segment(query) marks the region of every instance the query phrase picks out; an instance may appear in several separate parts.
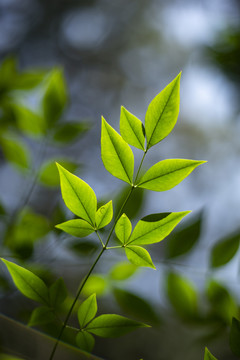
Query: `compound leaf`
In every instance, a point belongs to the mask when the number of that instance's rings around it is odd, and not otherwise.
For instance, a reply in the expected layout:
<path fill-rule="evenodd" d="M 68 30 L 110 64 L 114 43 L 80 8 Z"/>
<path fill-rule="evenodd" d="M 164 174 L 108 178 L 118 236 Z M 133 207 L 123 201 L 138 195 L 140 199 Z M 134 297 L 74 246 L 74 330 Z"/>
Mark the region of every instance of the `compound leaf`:
<path fill-rule="evenodd" d="M 143 130 L 143 125 L 141 121 L 122 106 L 121 108 L 120 123 L 120 131 L 121 135 L 125 141 L 129 144 L 134 146 L 142 150 L 146 149 L 145 148 L 145 138 Z"/>
<path fill-rule="evenodd" d="M 79 348 L 88 352 L 91 352 L 93 349 L 95 344 L 95 340 L 93 336 L 89 333 L 86 331 L 80 331 L 76 336 L 76 343 Z"/>
<path fill-rule="evenodd" d="M 97 229 L 103 228 L 111 222 L 113 215 L 113 210 L 112 201 L 109 201 L 108 203 L 102 206 L 97 210 L 95 220 Z"/>
<path fill-rule="evenodd" d="M 78 320 L 81 328 L 84 328 L 95 316 L 97 312 L 97 306 L 96 295 L 95 293 L 91 295 L 79 306 L 78 313 Z"/>
<path fill-rule="evenodd" d="M 116 235 L 121 242 L 122 244 L 126 244 L 131 234 L 132 229 L 132 225 L 130 220 L 129 219 L 126 214 L 122 214 L 115 227 L 115 231 Z"/>
<path fill-rule="evenodd" d="M 70 220 L 60 224 L 56 225 L 56 228 L 60 229 L 69 234 L 78 237 L 85 237 L 89 235 L 96 230 L 86 221 L 81 219 L 73 219 L 75 220 Z"/>
<path fill-rule="evenodd" d="M 210 254 L 210 261 L 211 267 L 215 268 L 218 267 L 222 266 L 226 264 L 234 257 L 238 250 L 239 246 L 240 238 L 240 233 L 233 235 L 225 238 L 217 242 L 213 247 Z"/>
<path fill-rule="evenodd" d="M 138 266 L 150 267 L 154 269 L 156 269 L 149 254 L 147 250 L 139 246 L 138 246 L 132 245 L 134 246 L 126 246 L 125 248 L 125 252 L 127 257 L 130 262 Z"/>

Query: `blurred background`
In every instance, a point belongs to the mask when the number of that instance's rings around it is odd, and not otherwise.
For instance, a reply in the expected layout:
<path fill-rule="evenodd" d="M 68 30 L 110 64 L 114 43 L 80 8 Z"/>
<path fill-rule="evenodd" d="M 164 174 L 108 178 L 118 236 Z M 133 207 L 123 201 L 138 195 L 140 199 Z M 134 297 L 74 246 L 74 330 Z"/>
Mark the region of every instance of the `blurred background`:
<path fill-rule="evenodd" d="M 100 311 L 126 314 L 154 325 L 151 330 L 143 330 L 115 340 L 97 339 L 94 354 L 108 360 L 129 359 L 160 360 L 203 359 L 204 346 L 208 346 L 216 357 L 222 360 L 238 359 L 230 350 L 228 336 L 232 316 L 239 318 L 240 289 L 239 282 L 240 272 L 239 249 L 240 169 L 239 165 L 240 149 L 240 71 L 240 6 L 237 0 L 200 1 L 114 0 L 50 0 L 0 0 L 0 146 L 0 211 L 1 229 L 0 256 L 33 269 L 50 285 L 59 275 L 65 279 L 70 296 L 74 296 L 80 281 L 95 258 L 98 247 L 96 239 L 75 239 L 54 229 L 54 225 L 72 217 L 63 204 L 54 162 L 58 161 L 85 180 L 95 191 L 100 204 L 113 199 L 116 211 L 126 190 L 123 183 L 107 173 L 101 161 L 100 148 L 101 114 L 118 131 L 121 104 L 143 121 L 149 102 L 182 70 L 180 115 L 177 124 L 171 134 L 149 152 L 145 164 L 145 170 L 158 161 L 168 158 L 185 158 L 208 161 L 174 189 L 164 193 L 138 192 L 126 212 L 135 223 L 140 218 L 151 213 L 192 210 L 188 218 L 169 239 L 149 250 L 158 271 L 146 269 L 134 270 L 118 281 L 114 274 L 115 264 L 126 259 L 119 254 L 105 255 L 85 291 L 85 295 L 97 290 Z M 34 306 L 15 290 L 3 265 L 0 267 L 0 313 L 27 324 Z M 50 125 L 46 113 L 46 103 L 51 100 L 51 88 L 60 93 L 62 107 Z M 37 344 L 33 353 L 25 353 L 26 349 L 12 349 L 15 354 L 26 359 L 38 359 Z M 140 159 L 140 153 L 134 150 L 135 158 Z M 0 345 L 5 352 L 4 341 L 0 339 Z M 36 337 L 35 342 L 41 346 L 41 341 Z M 50 330 L 41 329 L 54 336 Z"/>

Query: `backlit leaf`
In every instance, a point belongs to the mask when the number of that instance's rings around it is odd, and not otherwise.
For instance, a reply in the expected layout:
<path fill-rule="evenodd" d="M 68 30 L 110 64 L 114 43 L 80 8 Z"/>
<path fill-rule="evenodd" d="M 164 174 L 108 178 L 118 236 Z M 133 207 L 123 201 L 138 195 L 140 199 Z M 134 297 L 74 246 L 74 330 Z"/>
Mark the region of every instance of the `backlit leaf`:
<path fill-rule="evenodd" d="M 76 336 L 76 343 L 79 348 L 88 352 L 92 352 L 92 351 L 94 347 L 95 341 L 94 337 L 89 333 L 86 331 L 80 331 Z"/>
<path fill-rule="evenodd" d="M 113 216 L 113 212 L 112 201 L 109 201 L 108 203 L 102 206 L 97 210 L 95 220 L 97 229 L 103 228 L 111 222 Z"/>
<path fill-rule="evenodd" d="M 58 187 L 60 183 L 58 171 L 56 166 L 56 162 L 58 163 L 70 172 L 74 172 L 77 168 L 79 166 L 75 163 L 66 159 L 56 159 L 48 161 L 42 165 L 42 166 L 39 171 L 39 181 L 44 185 L 52 187 Z"/>
<path fill-rule="evenodd" d="M 49 289 L 49 294 L 50 302 L 53 308 L 55 308 L 62 304 L 67 297 L 68 294 L 66 286 L 63 279 L 61 278 L 59 278 L 53 283 Z"/>
<path fill-rule="evenodd" d="M 171 189 L 177 185 L 184 179 L 198 166 L 204 163 L 206 161 L 200 161 L 180 159 L 170 159 L 164 160 L 159 162 L 151 167 L 143 176 L 140 180 L 138 186 L 147 189 L 155 191 L 165 191 Z"/>
<path fill-rule="evenodd" d="M 125 248 L 125 252 L 127 257 L 130 262 L 138 266 L 150 267 L 154 269 L 156 269 L 149 254 L 147 250 L 139 246 L 133 246 L 126 246 Z"/>
<path fill-rule="evenodd" d="M 101 147 L 101 154 L 103 163 L 107 171 L 111 173 L 114 176 L 132 185 L 133 174 L 134 170 L 134 157 L 131 149 L 122 137 L 102 118 L 102 124 Z"/>
<path fill-rule="evenodd" d="M 143 130 L 143 125 L 141 121 L 122 106 L 121 108 L 120 123 L 120 132 L 122 137 L 127 143 L 136 147 L 142 150 L 144 150 L 145 146 L 145 138 Z"/>
<path fill-rule="evenodd" d="M 147 110 L 145 120 L 145 128 L 147 140 L 147 149 L 148 149 L 159 142 L 167 136 L 171 132 L 175 125 L 178 117 L 180 100 L 180 81 L 181 73 L 152 100 Z"/>
<path fill-rule="evenodd" d="M 240 356 L 240 321 L 233 317 L 232 322 L 232 324 L 230 332 L 230 347 L 232 351 L 236 356 Z"/>
<path fill-rule="evenodd" d="M 89 235 L 96 230 L 86 221 L 81 219 L 73 219 L 75 220 L 70 220 L 66 222 L 56 225 L 56 228 L 60 229 L 69 234 L 78 237 L 85 237 Z"/>
<path fill-rule="evenodd" d="M 62 167 L 61 165 L 57 164 L 60 176 L 60 180 L 62 195 L 64 201 L 67 207 L 76 215 L 82 218 L 90 223 L 94 226 L 95 222 L 95 216 L 97 205 L 97 201 L 96 196 L 94 192 L 90 186 L 85 182 Z"/>
<path fill-rule="evenodd" d="M 204 360 L 217 360 L 216 357 L 213 356 L 207 348 L 205 348 Z"/>
<path fill-rule="evenodd" d="M 83 302 L 81 304 L 79 307 L 78 312 L 78 320 L 81 328 L 84 328 L 95 316 L 97 312 L 97 306 L 96 295 L 95 293 L 90 296 Z"/>
<path fill-rule="evenodd" d="M 39 115 L 35 113 L 29 109 L 23 106 L 17 105 L 14 104 L 13 108 L 17 123 L 17 124 L 19 128 L 24 134 L 32 136 L 40 136 L 44 134 L 46 129 L 46 125 L 44 119 Z"/>
<path fill-rule="evenodd" d="M 138 268 L 137 266 L 128 262 L 124 261 L 124 262 L 117 263 L 111 270 L 109 275 L 111 276 L 109 277 L 115 281 L 120 281 L 129 279 L 135 273 Z"/>
<path fill-rule="evenodd" d="M 1 138 L 0 141 L 1 146 L 4 154 L 7 160 L 14 165 L 21 169 L 26 169 L 29 167 L 30 163 L 30 155 L 27 148 L 23 142 L 18 139 L 10 137 L 5 137 L 7 138 Z"/>
<path fill-rule="evenodd" d="M 222 266 L 226 264 L 234 257 L 237 252 L 239 247 L 240 237 L 240 233 L 225 237 L 227 238 L 222 239 L 215 244 L 212 249 L 210 255 L 210 266 L 214 268 Z"/>
<path fill-rule="evenodd" d="M 115 227 L 115 231 L 116 235 L 121 242 L 123 244 L 127 243 L 128 240 L 131 234 L 132 229 L 132 225 L 131 222 L 126 215 L 127 214 L 122 214 Z"/>
<path fill-rule="evenodd" d="M 28 323 L 29 326 L 34 326 L 46 324 L 52 322 L 55 318 L 55 317 L 52 311 L 49 307 L 44 306 L 40 306 L 42 307 L 35 308 L 32 313 L 30 319 Z"/>

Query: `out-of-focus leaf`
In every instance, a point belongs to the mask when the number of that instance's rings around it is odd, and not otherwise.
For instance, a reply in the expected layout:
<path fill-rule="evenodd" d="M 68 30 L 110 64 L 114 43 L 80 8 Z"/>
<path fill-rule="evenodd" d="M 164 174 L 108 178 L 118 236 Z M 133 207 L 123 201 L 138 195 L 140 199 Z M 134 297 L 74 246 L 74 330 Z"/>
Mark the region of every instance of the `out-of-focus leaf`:
<path fill-rule="evenodd" d="M 96 252 L 96 251 L 99 247 L 97 243 L 94 241 L 89 240 L 85 241 L 80 241 L 82 242 L 77 241 L 73 243 L 70 243 L 68 247 L 76 254 L 82 256 L 86 256 L 91 255 Z"/>
<path fill-rule="evenodd" d="M 142 247 L 133 245 L 134 246 L 129 245 L 124 248 L 125 250 L 126 255 L 129 261 L 135 265 L 139 266 L 150 267 L 154 269 L 156 269 L 153 263 L 150 255 L 147 250 Z"/>
<path fill-rule="evenodd" d="M 126 244 L 131 234 L 132 229 L 132 225 L 130 220 L 129 219 L 126 214 L 122 214 L 122 215 L 118 221 L 117 222 L 115 227 L 115 231 L 116 235 L 121 242 L 122 244 Z"/>
<path fill-rule="evenodd" d="M 78 319 L 80 327 L 80 328 L 84 328 L 95 316 L 97 312 L 97 306 L 96 295 L 95 293 L 91 295 L 84 301 L 83 301 L 79 307 L 78 312 Z"/>
<path fill-rule="evenodd" d="M 124 261 L 125 262 L 116 263 L 118 264 L 114 265 L 109 274 L 110 278 L 115 281 L 121 281 L 129 279 L 137 270 L 138 268 L 137 266 L 128 262 Z"/>
<path fill-rule="evenodd" d="M 95 293 L 97 297 L 102 296 L 105 292 L 107 287 L 107 283 L 105 279 L 102 276 L 98 275 L 91 275 L 85 285 L 82 291 L 83 295 L 87 297 Z"/>
<path fill-rule="evenodd" d="M 90 352 L 92 351 L 94 347 L 95 341 L 94 337 L 89 333 L 86 331 L 80 331 L 76 336 L 76 343 L 79 348 L 88 352 Z"/>
<path fill-rule="evenodd" d="M 148 323 L 159 324 L 160 320 L 158 316 L 149 302 L 148 302 L 142 298 L 128 291 L 116 288 L 115 288 L 113 292 L 116 300 L 121 309 L 129 315 Z"/>
<path fill-rule="evenodd" d="M 210 266 L 214 268 L 222 266 L 228 263 L 234 256 L 236 254 L 239 247 L 240 237 L 240 233 L 236 233 L 238 234 L 231 235 L 224 238 L 217 242 L 213 247 L 210 254 Z"/>
<path fill-rule="evenodd" d="M 3 152 L 7 160 L 12 164 L 16 166 L 20 169 L 24 170 L 28 168 L 30 164 L 30 155 L 28 150 L 26 146 L 21 140 L 16 138 L 17 137 L 4 137 L 0 138 L 0 143 L 2 147 Z"/>
<path fill-rule="evenodd" d="M 29 109 L 25 107 L 20 105 L 14 104 L 13 106 L 13 110 L 15 115 L 17 124 L 19 128 L 24 134 L 32 136 L 40 136 L 44 134 L 46 129 L 46 125 L 44 119 L 39 115 L 35 113 Z"/>
<path fill-rule="evenodd" d="M 128 201 L 124 208 L 124 211 L 130 220 L 131 219 L 135 218 L 143 208 L 145 198 L 145 194 L 144 189 L 138 188 L 137 188 L 132 192 L 131 197 L 131 201 Z M 118 214 L 121 207 L 129 192 L 129 186 L 125 186 L 122 190 L 117 196 L 117 197 L 114 203 L 116 204 L 116 209 L 115 213 Z"/>
<path fill-rule="evenodd" d="M 205 349 L 204 360 L 217 360 L 210 352 L 206 347 Z"/>
<path fill-rule="evenodd" d="M 197 302 L 197 293 L 191 282 L 187 279 L 175 273 L 170 272 L 167 277 L 167 295 L 170 302 L 173 307 L 178 314 L 185 319 L 189 319 L 193 318 L 197 316 L 198 309 Z"/>
<path fill-rule="evenodd" d="M 93 227 L 87 221 L 80 219 L 73 219 L 75 220 L 70 220 L 60 224 L 56 225 L 57 228 L 62 230 L 69 234 L 70 234 L 77 237 L 86 237 L 95 231 Z"/>
<path fill-rule="evenodd" d="M 49 307 L 44 306 L 40 306 L 42 307 L 35 308 L 32 313 L 28 324 L 30 326 L 34 326 L 41 325 L 49 323 L 55 319 L 55 317 L 52 311 Z"/>
<path fill-rule="evenodd" d="M 11 57 L 4 59 L 0 67 L 0 96 L 2 95 L 3 97 L 7 91 L 11 90 L 12 84 L 12 79 L 15 75 L 16 77 L 16 61 L 13 57 L 9 58 Z"/>
<path fill-rule="evenodd" d="M 173 231 L 169 237 L 166 242 L 166 248 L 167 258 L 172 258 L 188 253 L 197 242 L 200 236 L 202 224 L 202 212 L 199 215 L 185 225 L 183 225 L 181 229 Z"/>
<path fill-rule="evenodd" d="M 121 135 L 125 141 L 129 144 L 134 146 L 142 150 L 146 149 L 145 148 L 145 138 L 143 130 L 143 125 L 141 121 L 128 111 L 122 106 L 121 108 L 120 123 L 120 129 Z"/>
<path fill-rule="evenodd" d="M 233 317 L 232 322 L 230 333 L 230 347 L 232 351 L 235 355 L 239 357 L 240 355 L 240 321 Z"/>
<path fill-rule="evenodd" d="M 59 124 L 56 128 L 53 138 L 55 141 L 64 144 L 66 144 L 74 141 L 79 137 L 89 130 L 90 126 L 89 123 L 85 122 L 70 122 L 63 124 Z"/>
<path fill-rule="evenodd" d="M 55 308 L 62 304 L 65 300 L 66 299 L 68 294 L 66 286 L 63 279 L 61 278 L 59 278 L 53 283 L 49 289 L 49 294 L 50 302 L 53 308 Z"/>
<path fill-rule="evenodd" d="M 102 206 L 97 210 L 96 215 L 96 223 L 97 229 L 103 228 L 111 222 L 113 216 L 113 212 L 112 201 L 109 201 L 108 203 Z"/>
<path fill-rule="evenodd" d="M 40 168 L 39 175 L 39 181 L 43 184 L 47 186 L 54 187 L 58 187 L 60 183 L 59 176 L 56 164 L 56 162 L 58 163 L 68 170 L 68 171 L 73 172 L 78 168 L 78 165 L 69 160 L 65 159 L 56 159 L 49 161 L 49 160 Z"/>
<path fill-rule="evenodd" d="M 0 216 L 2 216 L 6 214 L 5 208 L 4 207 L 2 203 L 0 201 Z"/>

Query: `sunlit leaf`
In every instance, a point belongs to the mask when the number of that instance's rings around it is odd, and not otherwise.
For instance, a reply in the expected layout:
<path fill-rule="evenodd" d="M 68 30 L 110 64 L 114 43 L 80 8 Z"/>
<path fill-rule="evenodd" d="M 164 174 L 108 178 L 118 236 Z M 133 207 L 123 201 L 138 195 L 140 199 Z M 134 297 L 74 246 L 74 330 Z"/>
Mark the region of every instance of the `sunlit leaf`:
<path fill-rule="evenodd" d="M 120 281 L 129 279 L 132 275 L 134 275 L 138 267 L 128 262 L 124 261 L 125 262 L 116 263 L 118 264 L 114 265 L 109 274 L 110 278 L 115 281 Z"/>
<path fill-rule="evenodd" d="M 240 321 L 233 317 L 232 322 L 230 333 L 230 347 L 232 351 L 236 356 L 240 356 L 240 343 L 239 338 L 240 340 Z"/>
<path fill-rule="evenodd" d="M 48 161 L 42 165 L 42 166 L 39 171 L 39 181 L 43 184 L 47 186 L 55 187 L 60 185 L 58 184 L 60 184 L 58 171 L 56 165 L 56 161 L 62 166 L 66 169 L 71 172 L 73 172 L 77 169 L 78 165 L 66 159 L 55 159 L 53 160 Z"/>
<path fill-rule="evenodd" d="M 78 311 L 78 319 L 80 326 L 80 328 L 84 328 L 95 316 L 97 312 L 97 306 L 96 295 L 95 293 L 91 295 L 85 300 L 85 301 L 80 304 Z"/>
<path fill-rule="evenodd" d="M 45 120 L 39 115 L 35 113 L 26 107 L 14 104 L 13 108 L 17 123 L 17 124 L 19 128 L 24 134 L 32 136 L 40 136 L 44 134 L 46 129 L 46 127 Z"/>
<path fill-rule="evenodd" d="M 89 333 L 86 331 L 80 331 L 76 336 L 76 343 L 79 348 L 88 352 L 90 352 L 92 351 L 94 347 L 95 341 L 94 337 Z"/>
<path fill-rule="evenodd" d="M 143 125 L 141 121 L 122 106 L 121 108 L 120 123 L 120 130 L 122 138 L 129 144 L 134 146 L 142 150 L 144 150 L 145 146 L 145 138 L 143 130 Z"/>
<path fill-rule="evenodd" d="M 135 321 L 119 315 L 111 314 L 105 314 L 97 317 L 90 322 L 86 329 L 90 332 L 98 336 L 103 337 L 116 337 L 121 336 L 138 328 L 143 327 L 148 327 L 148 325 Z"/>
<path fill-rule="evenodd" d="M 113 216 L 113 212 L 112 201 L 109 201 L 108 203 L 102 206 L 97 210 L 95 220 L 97 229 L 103 228 L 111 222 Z"/>
<path fill-rule="evenodd" d="M 234 257 L 237 252 L 239 247 L 240 237 L 240 233 L 232 235 L 231 235 L 224 238 L 217 242 L 213 247 L 210 254 L 210 265 L 215 268 L 218 267 L 222 266 L 226 264 Z"/>
<path fill-rule="evenodd" d="M 132 225 L 131 222 L 126 215 L 127 214 L 122 214 L 115 227 L 115 231 L 116 235 L 121 242 L 122 244 L 126 244 L 131 234 L 132 229 Z"/>
<path fill-rule="evenodd" d="M 69 123 L 60 124 L 56 127 L 55 132 L 53 138 L 55 141 L 61 143 L 66 144 L 74 141 L 86 132 L 90 127 L 88 123 L 84 122 L 67 122 Z"/>
<path fill-rule="evenodd" d="M 171 132 L 175 125 L 178 117 L 180 100 L 180 81 L 181 73 L 152 100 L 147 110 L 145 120 L 145 128 L 147 140 L 147 149 L 148 149 L 159 142 L 167 136 Z"/>
<path fill-rule="evenodd" d="M 53 308 L 55 308 L 62 304 L 67 297 L 68 294 L 66 286 L 63 279 L 61 278 L 59 278 L 53 283 L 49 289 L 49 294 L 50 302 Z"/>
<path fill-rule="evenodd" d="M 97 297 L 101 296 L 105 293 L 107 285 L 107 283 L 105 279 L 102 276 L 98 275 L 91 275 L 85 285 L 82 291 L 83 295 L 87 297 L 95 293 L 96 293 Z"/>
<path fill-rule="evenodd" d="M 26 169 L 29 167 L 30 163 L 30 155 L 28 150 L 25 144 L 19 139 L 11 137 L 0 138 L 0 143 L 4 154 L 7 160 L 12 164 L 16 166 L 21 169 Z"/>
<path fill-rule="evenodd" d="M 177 185 L 184 179 L 198 166 L 206 162 L 204 161 L 200 161 L 180 159 L 170 159 L 164 160 L 159 162 L 151 167 L 143 176 L 139 181 L 138 186 L 147 189 L 155 191 L 165 191 L 171 189 Z"/>
<path fill-rule="evenodd" d="M 62 167 L 61 165 L 57 164 L 60 176 L 61 190 L 63 199 L 67 207 L 76 215 L 82 218 L 90 223 L 94 226 L 95 222 L 95 216 L 97 205 L 97 201 L 96 196 L 94 192 L 90 186 L 85 182 Z"/>
<path fill-rule="evenodd" d="M 207 348 L 205 348 L 204 360 L 217 360 L 216 357 L 213 356 Z"/>
<path fill-rule="evenodd" d="M 44 304 L 44 305 L 48 305 L 49 303 L 48 290 L 44 282 L 37 276 L 28 270 L 14 263 L 8 261 L 2 258 L 1 259 L 7 267 L 10 274 L 16 286 L 21 293 L 27 297 L 31 299 Z"/>
<path fill-rule="evenodd" d="M 127 257 L 130 262 L 138 266 L 150 267 L 154 269 L 156 269 L 149 254 L 147 250 L 139 246 L 130 246 L 130 245 L 125 247 L 125 252 Z"/>
<path fill-rule="evenodd" d="M 35 308 L 32 313 L 30 319 L 28 323 L 29 326 L 34 326 L 46 324 L 52 322 L 55 318 L 55 317 L 52 311 L 49 307 L 44 306 L 40 306 L 42 307 Z"/>
<path fill-rule="evenodd" d="M 170 213 L 169 215 L 158 221 L 145 221 L 149 219 L 147 217 L 139 221 L 133 231 L 131 236 L 126 244 L 137 245 L 143 245 L 155 243 L 159 242 L 165 238 L 174 228 L 182 219 L 185 216 L 190 212 L 185 210 L 184 212 L 180 212 Z"/>
<path fill-rule="evenodd" d="M 66 222 L 56 225 L 56 228 L 60 229 L 69 234 L 78 237 L 85 237 L 89 235 L 96 230 L 86 221 L 81 219 L 73 219 L 75 220 L 70 220 Z"/>
<path fill-rule="evenodd" d="M 132 185 L 133 174 L 134 170 L 134 157 L 131 149 L 122 137 L 102 118 L 102 124 L 101 147 L 101 154 L 103 163 L 107 171 L 111 173 L 114 176 Z"/>

